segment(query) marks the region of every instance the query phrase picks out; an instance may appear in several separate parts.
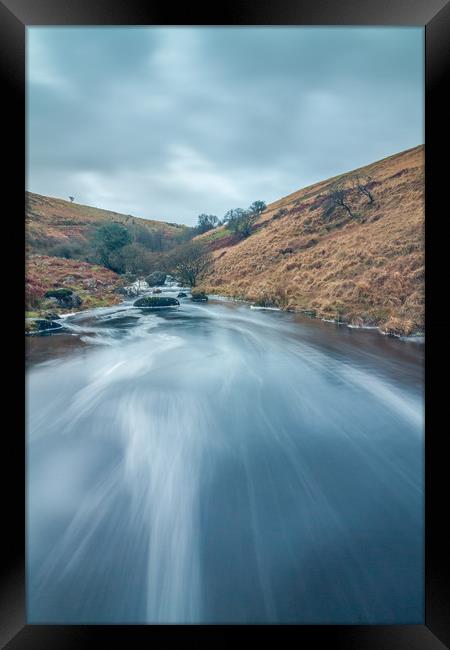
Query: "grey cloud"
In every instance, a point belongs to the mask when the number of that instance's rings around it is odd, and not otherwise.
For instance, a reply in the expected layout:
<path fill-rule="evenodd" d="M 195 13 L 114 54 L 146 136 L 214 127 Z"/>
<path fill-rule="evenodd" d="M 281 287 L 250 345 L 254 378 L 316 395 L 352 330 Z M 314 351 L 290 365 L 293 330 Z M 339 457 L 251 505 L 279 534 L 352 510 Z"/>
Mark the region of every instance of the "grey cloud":
<path fill-rule="evenodd" d="M 59 196 L 76 195 L 75 200 L 146 217 L 193 223 L 201 211 L 221 215 L 232 206 L 245 205 L 258 198 L 271 201 L 311 183 L 423 142 L 423 29 L 414 28 L 29 28 L 28 69 L 28 189 L 41 193 Z"/>

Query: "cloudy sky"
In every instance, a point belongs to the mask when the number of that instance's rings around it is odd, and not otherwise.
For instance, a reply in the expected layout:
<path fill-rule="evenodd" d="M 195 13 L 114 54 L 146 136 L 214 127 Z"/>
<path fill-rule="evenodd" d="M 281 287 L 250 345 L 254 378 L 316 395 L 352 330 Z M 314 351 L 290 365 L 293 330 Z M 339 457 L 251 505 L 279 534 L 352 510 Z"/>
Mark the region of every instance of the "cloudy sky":
<path fill-rule="evenodd" d="M 149 218 L 194 224 L 202 211 L 221 217 L 231 207 L 246 207 L 257 198 L 269 202 L 319 180 L 341 173 L 424 142 L 424 104 L 423 28 L 292 28 L 217 28 L 105 28 L 28 27 L 27 38 L 27 190 L 64 199 L 73 194 L 77 202 Z"/>

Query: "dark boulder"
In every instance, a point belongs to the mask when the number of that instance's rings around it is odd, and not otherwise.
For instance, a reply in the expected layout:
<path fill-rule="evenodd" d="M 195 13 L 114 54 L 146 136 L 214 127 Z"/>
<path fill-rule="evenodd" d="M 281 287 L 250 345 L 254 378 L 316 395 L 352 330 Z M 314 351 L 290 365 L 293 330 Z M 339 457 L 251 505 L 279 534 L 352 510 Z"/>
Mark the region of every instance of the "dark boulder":
<path fill-rule="evenodd" d="M 145 297 L 139 299 L 134 302 L 132 306 L 139 307 L 152 308 L 156 308 L 177 306 L 181 305 L 177 299 L 170 297 L 145 296 Z"/>
<path fill-rule="evenodd" d="M 167 274 L 163 272 L 159 271 L 155 271 L 148 275 L 146 279 L 147 284 L 151 287 L 156 286 L 160 286 L 164 284 L 166 279 Z"/>
<path fill-rule="evenodd" d="M 208 301 L 208 296 L 202 291 L 198 291 L 193 290 L 192 293 L 191 300 L 197 302 L 204 302 Z"/>
<path fill-rule="evenodd" d="M 48 298 L 54 298 L 58 300 L 69 297 L 73 293 L 73 289 L 63 288 L 60 288 L 56 289 L 49 290 L 45 293 L 45 297 Z"/>
<path fill-rule="evenodd" d="M 45 293 L 45 297 L 52 300 L 58 302 L 56 303 L 62 307 L 67 308 L 79 307 L 83 302 L 79 295 L 71 289 L 65 288 L 57 288 L 59 289 L 50 290 Z"/>
<path fill-rule="evenodd" d="M 26 319 L 25 324 L 25 334 L 35 334 L 55 330 L 60 330 L 63 326 L 59 323 L 54 322 L 51 320 L 45 319 Z"/>

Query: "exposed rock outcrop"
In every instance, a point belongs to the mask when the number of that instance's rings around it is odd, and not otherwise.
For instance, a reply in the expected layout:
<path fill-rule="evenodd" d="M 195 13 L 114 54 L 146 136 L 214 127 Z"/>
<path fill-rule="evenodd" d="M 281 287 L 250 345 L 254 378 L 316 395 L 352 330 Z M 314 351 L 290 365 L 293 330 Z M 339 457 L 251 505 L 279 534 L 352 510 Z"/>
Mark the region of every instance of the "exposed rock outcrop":
<path fill-rule="evenodd" d="M 56 304 L 64 308 L 75 308 L 80 306 L 83 302 L 79 295 L 71 289 L 65 288 L 59 288 L 47 291 L 44 297 L 49 299 Z"/>

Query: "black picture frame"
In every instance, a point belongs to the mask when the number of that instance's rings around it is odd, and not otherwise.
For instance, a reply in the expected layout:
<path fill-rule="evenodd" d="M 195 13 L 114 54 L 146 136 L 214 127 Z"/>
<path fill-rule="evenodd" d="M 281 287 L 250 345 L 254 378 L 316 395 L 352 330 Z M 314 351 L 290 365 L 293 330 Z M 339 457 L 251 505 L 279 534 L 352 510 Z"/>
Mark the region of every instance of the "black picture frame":
<path fill-rule="evenodd" d="M 0 584 L 0 644 L 9 649 L 107 647 L 111 642 L 127 648 L 159 647 L 172 641 L 203 647 L 227 645 L 232 641 L 253 642 L 256 634 L 261 634 L 264 640 L 282 647 L 288 641 L 306 649 L 321 645 L 349 650 L 436 650 L 450 646 L 450 585 L 448 571 L 450 542 L 446 524 L 446 494 L 448 467 L 445 426 L 446 418 L 446 373 L 448 365 L 443 354 L 448 323 L 442 314 L 440 301 L 446 303 L 444 285 L 448 276 L 446 248 L 450 240 L 444 233 L 449 220 L 444 199 L 448 184 L 446 156 L 447 104 L 445 100 L 450 8 L 446 0 L 313 0 L 306 3 L 289 0 L 249 2 L 235 0 L 210 7 L 186 3 L 172 10 L 167 4 L 127 0 L 4 0 L 0 4 L 0 69 L 2 84 L 3 134 L 10 134 L 10 145 L 3 150 L 6 167 L 3 173 L 2 208 L 5 203 L 3 241 L 13 253 L 12 267 L 17 286 L 8 292 L 7 345 L 11 357 L 5 373 L 7 402 L 4 411 L 13 414 L 12 426 L 3 430 L 3 467 L 12 470 L 3 492 L 3 542 L 5 547 Z M 426 59 L 426 117 L 425 121 L 426 199 L 426 297 L 425 392 L 426 425 L 425 446 L 426 481 L 425 506 L 426 526 L 425 625 L 349 625 L 183 626 L 82 626 L 25 625 L 25 436 L 25 397 L 22 365 L 18 362 L 23 344 L 22 304 L 24 257 L 25 98 L 25 27 L 33 25 L 121 25 L 425 25 Z"/>

